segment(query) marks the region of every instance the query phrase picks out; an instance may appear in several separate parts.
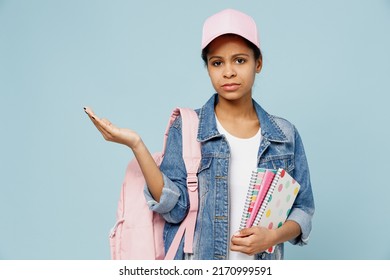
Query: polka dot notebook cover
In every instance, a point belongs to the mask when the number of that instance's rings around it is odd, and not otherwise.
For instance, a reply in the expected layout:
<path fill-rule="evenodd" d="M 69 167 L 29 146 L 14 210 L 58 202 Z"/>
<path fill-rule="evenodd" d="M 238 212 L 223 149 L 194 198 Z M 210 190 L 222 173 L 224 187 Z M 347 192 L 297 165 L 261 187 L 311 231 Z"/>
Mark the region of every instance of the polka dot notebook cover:
<path fill-rule="evenodd" d="M 255 220 L 254 225 L 258 225 L 270 229 L 275 229 L 281 227 L 286 220 L 289 215 L 292 206 L 299 191 L 300 187 L 299 183 L 292 178 L 284 169 L 278 169 L 278 170 L 261 207 Z M 274 247 L 267 249 L 267 253 L 273 253 Z"/>

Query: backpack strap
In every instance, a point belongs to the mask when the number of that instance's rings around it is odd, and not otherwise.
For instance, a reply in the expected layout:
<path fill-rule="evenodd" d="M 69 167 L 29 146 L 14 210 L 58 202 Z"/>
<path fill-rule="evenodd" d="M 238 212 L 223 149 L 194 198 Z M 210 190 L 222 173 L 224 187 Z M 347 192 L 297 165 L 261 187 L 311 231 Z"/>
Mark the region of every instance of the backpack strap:
<path fill-rule="evenodd" d="M 166 255 L 165 259 L 174 259 L 181 240 L 184 234 L 184 253 L 193 253 L 193 241 L 198 208 L 198 181 L 197 174 L 201 158 L 201 153 L 200 144 L 197 140 L 197 136 L 199 119 L 195 111 L 187 108 L 176 108 L 172 114 L 165 135 L 163 153 L 165 152 L 166 142 L 168 135 L 169 128 L 177 117 L 177 116 L 181 115 L 182 119 L 182 131 L 183 153 L 183 158 L 187 173 L 187 185 L 189 197 L 190 207 L 189 211 L 186 217 L 182 222 Z"/>

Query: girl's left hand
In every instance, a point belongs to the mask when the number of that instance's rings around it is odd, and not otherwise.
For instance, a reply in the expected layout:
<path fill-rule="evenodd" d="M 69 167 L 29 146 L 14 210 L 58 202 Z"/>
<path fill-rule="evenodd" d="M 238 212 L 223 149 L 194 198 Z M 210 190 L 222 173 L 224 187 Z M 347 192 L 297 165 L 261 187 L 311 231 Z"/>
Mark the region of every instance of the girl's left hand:
<path fill-rule="evenodd" d="M 249 255 L 253 255 L 264 251 L 268 249 L 274 245 L 275 235 L 275 230 L 270 230 L 264 227 L 254 226 L 254 227 L 242 229 L 240 232 L 234 235 L 231 240 L 231 250 L 241 252 Z"/>

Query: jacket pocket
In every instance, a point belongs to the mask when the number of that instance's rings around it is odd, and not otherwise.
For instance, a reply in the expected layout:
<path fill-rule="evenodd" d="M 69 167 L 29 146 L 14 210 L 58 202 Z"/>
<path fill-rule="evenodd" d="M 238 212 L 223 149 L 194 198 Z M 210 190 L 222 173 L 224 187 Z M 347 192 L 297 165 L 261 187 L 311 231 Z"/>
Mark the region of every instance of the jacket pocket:
<path fill-rule="evenodd" d="M 275 169 L 282 168 L 288 172 L 290 175 L 295 168 L 294 163 L 294 155 L 292 154 L 282 154 L 280 155 L 268 155 L 268 156 L 261 159 L 259 163 L 259 167 L 264 168 L 271 169 Z"/>

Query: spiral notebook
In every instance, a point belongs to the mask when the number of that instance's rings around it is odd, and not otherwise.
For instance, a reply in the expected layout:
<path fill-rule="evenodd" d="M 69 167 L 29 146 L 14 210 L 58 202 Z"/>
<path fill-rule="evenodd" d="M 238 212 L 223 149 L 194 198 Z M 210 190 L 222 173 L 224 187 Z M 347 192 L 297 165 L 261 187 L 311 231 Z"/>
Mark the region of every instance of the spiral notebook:
<path fill-rule="evenodd" d="M 275 176 L 276 171 L 274 170 L 266 169 L 262 178 L 261 183 L 260 181 L 258 185 L 255 185 L 255 189 L 259 189 L 258 190 L 256 197 L 254 197 L 253 209 L 250 211 L 248 221 L 247 219 L 246 227 L 248 228 L 254 225 L 254 223 L 260 208 L 268 191 Z"/>
<path fill-rule="evenodd" d="M 270 229 L 275 229 L 281 227 L 286 220 L 290 213 L 292 206 L 299 191 L 300 187 L 299 183 L 283 169 L 273 170 L 263 169 L 259 171 L 264 174 L 260 175 L 260 176 L 265 183 L 265 174 L 269 171 L 275 175 L 269 184 L 264 184 L 264 188 L 268 189 L 266 194 L 256 214 L 253 210 L 251 213 L 245 212 L 245 206 L 242 217 L 241 226 L 245 217 L 250 217 L 254 214 L 256 215 L 252 226 L 261 226 Z M 248 188 L 248 194 L 250 189 L 255 188 L 252 179 Z M 268 254 L 274 252 L 274 247 L 267 249 Z M 252 178 L 256 177 L 256 175 L 252 173 Z M 253 199 L 247 197 L 246 201 Z M 249 224 L 245 219 L 245 225 Z M 258 169 L 253 172 L 257 173 L 259 169 Z M 255 196 L 258 197 L 261 199 L 261 196 Z"/>
<path fill-rule="evenodd" d="M 259 189 L 261 185 L 266 169 L 262 168 L 258 168 L 252 172 L 248 189 L 246 196 L 246 201 L 245 199 L 244 207 L 240 224 L 240 230 L 247 227 L 247 224 L 254 207 L 254 205 L 256 201 Z"/>

